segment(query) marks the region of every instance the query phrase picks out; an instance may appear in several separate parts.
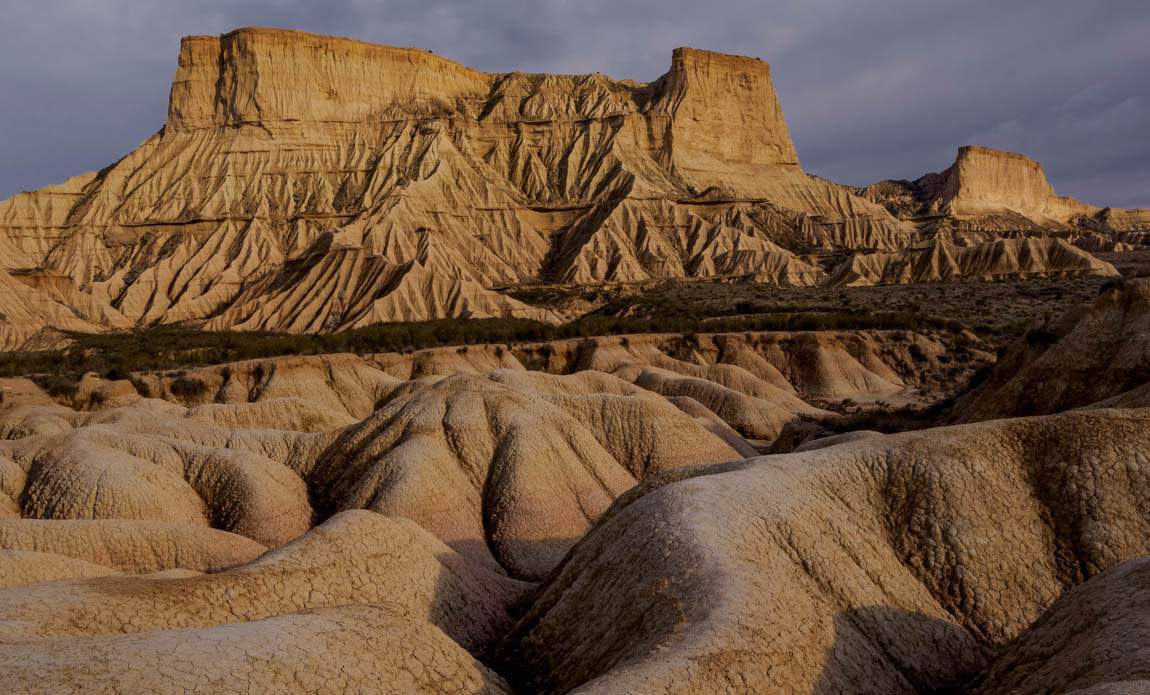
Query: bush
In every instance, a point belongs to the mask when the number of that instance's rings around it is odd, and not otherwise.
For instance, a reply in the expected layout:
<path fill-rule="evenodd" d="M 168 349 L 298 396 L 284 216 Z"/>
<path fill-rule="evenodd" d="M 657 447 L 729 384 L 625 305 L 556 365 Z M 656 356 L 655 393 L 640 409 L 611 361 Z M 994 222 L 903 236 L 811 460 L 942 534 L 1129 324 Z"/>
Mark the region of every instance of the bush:
<path fill-rule="evenodd" d="M 184 377 L 182 376 L 172 381 L 169 385 L 169 390 L 172 395 L 184 400 L 193 400 L 202 397 L 208 390 L 207 385 L 200 379 L 192 377 Z"/>
<path fill-rule="evenodd" d="M 1100 287 L 1099 294 L 1102 295 L 1114 291 L 1122 291 L 1126 286 L 1126 279 L 1121 277 L 1107 279 Z"/>
<path fill-rule="evenodd" d="M 73 374 L 40 374 L 32 377 L 33 381 L 50 396 L 54 398 L 61 397 L 72 398 L 77 394 L 79 378 Z"/>
<path fill-rule="evenodd" d="M 130 378 L 130 375 L 117 366 L 106 371 L 103 376 L 106 380 L 122 380 Z"/>

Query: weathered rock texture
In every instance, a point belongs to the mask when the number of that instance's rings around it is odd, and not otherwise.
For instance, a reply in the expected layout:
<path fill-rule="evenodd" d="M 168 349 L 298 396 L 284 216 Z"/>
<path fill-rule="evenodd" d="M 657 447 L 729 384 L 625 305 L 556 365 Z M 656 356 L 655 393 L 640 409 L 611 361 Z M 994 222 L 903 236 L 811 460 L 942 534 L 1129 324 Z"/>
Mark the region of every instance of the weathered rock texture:
<path fill-rule="evenodd" d="M 1004 650 L 971 689 L 975 693 L 1011 692 L 1021 695 L 1055 692 L 1093 693 L 1138 693 L 1150 691 L 1150 632 L 1147 616 L 1150 611 L 1150 558 L 1140 558 L 1119 565 L 1094 578 L 1060 598 L 1043 617 Z"/>
<path fill-rule="evenodd" d="M 1053 238 L 1018 238 L 984 242 L 969 246 L 958 246 L 943 238 L 936 238 L 928 242 L 895 252 L 853 255 L 834 270 L 829 279 L 832 284 L 844 286 L 861 286 L 961 280 L 1011 280 L 1032 278 L 1115 277 L 1121 275 L 1112 265 L 1061 239 Z"/>
<path fill-rule="evenodd" d="M 282 30 L 245 28 L 218 37 L 188 37 L 182 43 L 164 128 L 122 159 L 103 170 L 0 202 L 0 349 L 52 346 L 61 339 L 52 329 L 86 331 L 163 324 L 301 332 L 335 331 L 387 321 L 511 316 L 553 321 L 564 317 L 514 300 L 499 289 L 531 282 L 585 283 L 673 278 L 734 278 L 779 285 L 808 286 L 828 281 L 812 254 L 847 251 L 895 252 L 920 234 L 907 218 L 943 215 L 1000 233 L 1036 228 L 1140 231 L 1150 229 L 1150 213 L 1093 208 L 1054 195 L 1037 164 L 1019 155 L 963 147 L 956 165 L 943 174 L 852 190 L 803 173 L 765 62 L 686 48 L 674 51 L 670 72 L 648 85 L 598 75 L 486 74 L 426 52 Z M 961 244 L 993 238 L 958 234 Z"/>
<path fill-rule="evenodd" d="M 956 337 L 879 332 L 631 336 L 521 346 L 513 350 L 494 346 L 435 349 L 407 355 L 284 357 L 184 371 L 180 376 L 142 375 L 136 380 L 153 398 L 142 398 L 127 382 L 85 377 L 70 409 L 44 398 L 29 381 L 5 383 L 0 425 L 0 516 L 13 517 L 0 532 L 12 549 L 49 552 L 130 571 L 219 568 L 235 562 L 208 559 L 158 560 L 164 551 L 153 550 L 138 568 L 121 551 L 72 546 L 49 520 L 65 520 L 116 545 L 141 536 L 179 548 L 217 534 L 240 551 L 279 547 L 335 513 L 362 508 L 412 519 L 474 563 L 520 578 L 539 579 L 550 571 L 615 498 L 641 481 L 671 469 L 730 461 L 759 453 L 790 424 L 822 420 L 831 413 L 807 402 L 899 397 L 953 372 L 943 358 Z M 115 394 L 125 389 L 135 396 L 90 398 L 89 393 Z M 525 361 L 548 371 L 527 371 Z"/>
<path fill-rule="evenodd" d="M 1103 243 L 1143 243 L 1144 233 L 1150 231 L 1150 210 L 1102 208 L 1056 194 L 1039 163 L 1021 154 L 968 145 L 959 149 L 955 163 L 943 172 L 928 174 L 913 181 L 885 181 L 857 190 L 860 195 L 882 204 L 901 219 L 912 221 L 930 236 L 940 236 L 962 243 L 976 243 L 1004 235 L 1060 235 L 1072 240 L 1084 235 L 1098 239 L 1094 243 L 1104 250 Z"/>
<path fill-rule="evenodd" d="M 1049 413 L 1084 407 L 1146 407 L 1150 402 L 1150 280 L 1140 279 L 1127 282 L 1116 282 L 1107 287 L 1092 306 L 1079 307 L 1019 340 L 1002 358 L 986 382 L 962 399 L 954 410 L 953 419 L 960 422 Z"/>
<path fill-rule="evenodd" d="M 819 423 L 839 401 L 908 400 L 956 375 L 960 336 L 878 331 L 626 336 L 529 345 L 443 348 L 407 354 L 286 357 L 136 377 L 142 391 L 89 375 L 65 407 L 22 378 L 0 381 L 0 672 L 9 691 L 277 691 L 339 689 L 393 692 L 651 692 L 680 691 L 917 692 L 941 689 L 1021 687 L 1037 692 L 1139 679 L 1138 576 L 1122 569 L 1088 582 L 1117 563 L 1150 553 L 1149 409 L 1101 409 L 886 435 L 863 431 L 805 444 L 798 453 L 756 458 L 784 429 Z M 1145 310 L 1138 284 L 1100 299 L 1094 333 L 1136 334 Z M 1106 363 L 1084 363 L 1102 381 L 1139 343 L 1127 336 Z"/>
<path fill-rule="evenodd" d="M 55 401 L 28 379 L 0 379 L 0 680 L 8 692 L 292 691 L 449 692 L 740 692 L 1137 691 L 1147 684 L 1145 604 L 1150 511 L 1150 282 L 1113 283 L 1096 302 L 1029 336 L 952 414 L 965 424 L 892 435 L 863 430 L 815 440 L 846 401 L 930 404 L 952 394 L 987 357 L 957 334 L 883 331 L 621 336 L 525 345 L 451 347 L 404 354 L 279 357 L 111 381 L 92 373 Z M 1115 274 L 1076 245 L 1132 243 L 1146 213 L 1094 208 L 1054 195 L 1037 164 L 1020 156 L 967 147 L 947 173 L 853 192 L 803 173 L 763 61 L 680 48 L 667 75 L 646 86 L 602 77 L 480 73 L 429 53 L 277 30 L 246 29 L 183 41 L 164 129 L 110 168 L 0 203 L 0 349 L 53 345 L 61 333 L 177 322 L 221 329 L 329 331 L 384 321 L 456 316 L 555 317 L 496 290 L 538 280 L 572 283 L 720 276 L 799 286 Z M 799 255 L 820 250 L 857 253 L 829 272 Z"/>
<path fill-rule="evenodd" d="M 491 290 L 495 287 L 539 280 L 583 282 L 693 276 L 734 276 L 784 284 L 812 284 L 821 273 L 779 245 L 890 248 L 901 244 L 902 228 L 882 207 L 802 172 L 764 61 L 687 49 L 676 50 L 669 73 L 646 86 L 595 75 L 484 74 L 422 50 L 392 48 L 289 31 L 243 28 L 220 37 L 189 37 L 182 44 L 166 125 L 133 152 L 105 170 L 0 203 L 2 266 L 33 287 L 51 278 L 57 300 L 75 316 L 50 306 L 24 318 L 8 342 L 17 343 L 36 327 L 84 320 L 104 326 L 194 322 L 217 328 L 324 331 L 388 321 L 464 316 L 520 316 L 548 320 L 556 317 Z"/>
<path fill-rule="evenodd" d="M 1108 410 L 988 423 L 875 437 L 818 450 L 664 475 L 622 497 L 567 558 L 500 649 L 498 664 L 518 688 L 532 692 L 863 692 L 910 693 L 960 687 L 989 665 L 995 650 L 1021 635 L 1065 590 L 1119 562 L 1150 553 L 1150 522 L 1145 513 L 1150 487 L 1142 470 L 1150 447 L 1150 411 Z M 1129 663 L 1112 669 L 1138 671 L 1136 648 Z"/>

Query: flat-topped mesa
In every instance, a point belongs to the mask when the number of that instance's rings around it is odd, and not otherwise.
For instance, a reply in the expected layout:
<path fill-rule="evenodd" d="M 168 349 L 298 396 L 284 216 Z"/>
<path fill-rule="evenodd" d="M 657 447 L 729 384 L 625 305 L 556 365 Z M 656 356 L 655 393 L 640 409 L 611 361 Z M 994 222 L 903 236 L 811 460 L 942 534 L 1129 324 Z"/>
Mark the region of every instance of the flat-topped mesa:
<path fill-rule="evenodd" d="M 481 99 L 486 95 L 493 77 L 423 50 L 375 45 L 350 39 L 317 35 L 297 31 L 244 27 L 220 36 L 193 36 L 182 39 L 177 72 L 172 84 L 167 127 L 175 130 L 284 121 L 362 121 L 393 103 L 430 103 L 453 107 L 460 98 Z"/>
<path fill-rule="evenodd" d="M 43 271 L 73 280 L 75 292 L 47 284 L 20 287 L 21 307 L 48 297 L 81 318 L 110 325 L 186 324 L 221 329 L 304 332 L 346 330 L 379 322 L 465 317 L 563 318 L 549 309 L 529 306 L 498 289 L 530 282 L 632 282 L 681 277 L 749 279 L 778 284 L 814 284 L 822 272 L 794 255 L 796 248 L 893 250 L 906 244 L 908 230 L 883 208 L 836 185 L 802 173 L 766 62 L 687 48 L 675 50 L 669 72 L 648 85 L 598 75 L 487 74 L 424 51 L 285 30 L 244 28 L 217 37 L 193 36 L 182 40 L 165 128 L 123 158 L 60 195 L 47 190 L 0 203 L 0 269 Z M 27 325 L 64 325 L 52 315 Z"/>
<path fill-rule="evenodd" d="M 617 92 L 638 93 L 644 86 L 618 82 L 598 76 L 487 74 L 420 49 L 391 47 L 291 30 L 242 28 L 220 36 L 191 36 L 183 39 L 171 91 L 167 127 L 174 131 L 252 123 L 267 125 L 275 122 L 363 122 L 399 105 L 400 112 L 427 113 L 429 106 L 442 113 L 465 111 L 468 104 L 487 107 L 481 110 L 497 120 L 549 120 L 548 116 L 576 119 L 621 115 L 635 107 L 628 94 L 604 99 L 605 92 L 590 98 L 582 92 L 602 86 L 614 87 Z M 689 179 L 691 174 L 741 166 L 782 165 L 798 169 L 798 159 L 765 61 L 681 47 L 674 51 L 671 69 L 654 86 L 653 100 L 645 111 L 666 138 L 671 160 Z M 559 106 L 573 99 L 581 103 L 571 112 Z M 521 88 L 508 88 L 508 77 L 525 83 Z M 481 108 L 463 114 L 478 119 Z"/>
<path fill-rule="evenodd" d="M 662 90 L 651 110 L 669 116 L 669 134 L 672 163 L 685 177 L 743 166 L 747 171 L 764 166 L 782 166 L 799 171 L 799 163 L 771 77 L 769 64 L 759 59 L 724 54 L 688 48 L 674 50 L 671 70 L 660 80 Z"/>
<path fill-rule="evenodd" d="M 960 216 L 973 216 L 1009 212 L 1019 213 L 1039 220 L 1065 221 L 1077 214 L 1090 214 L 1098 210 L 1071 198 L 1058 196 L 1050 185 L 1040 164 L 1025 155 L 977 146 L 967 146 L 959 149 L 955 163 L 943 173 L 939 194 L 932 205 L 932 212 L 940 212 Z"/>

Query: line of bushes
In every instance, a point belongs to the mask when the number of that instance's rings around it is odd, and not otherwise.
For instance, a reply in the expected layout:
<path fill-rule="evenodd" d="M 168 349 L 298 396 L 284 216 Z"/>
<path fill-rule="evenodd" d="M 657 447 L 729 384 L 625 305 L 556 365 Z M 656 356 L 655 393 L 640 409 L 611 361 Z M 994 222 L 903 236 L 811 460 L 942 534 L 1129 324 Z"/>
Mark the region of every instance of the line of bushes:
<path fill-rule="evenodd" d="M 508 344 L 636 333 L 675 333 L 869 329 L 958 331 L 964 326 L 956 321 L 903 312 L 836 311 L 729 316 L 697 320 L 682 317 L 648 318 L 588 315 L 570 323 L 554 325 L 523 319 L 474 319 L 382 324 L 340 333 L 299 335 L 244 332 L 210 332 L 170 328 L 157 328 L 124 333 L 72 334 L 74 344 L 65 350 L 30 353 L 0 353 L 0 376 L 39 374 L 81 375 L 93 371 L 112 378 L 124 378 L 133 372 L 167 370 L 275 356 L 351 352 L 360 354 L 409 351 L 435 347 L 489 343 Z"/>

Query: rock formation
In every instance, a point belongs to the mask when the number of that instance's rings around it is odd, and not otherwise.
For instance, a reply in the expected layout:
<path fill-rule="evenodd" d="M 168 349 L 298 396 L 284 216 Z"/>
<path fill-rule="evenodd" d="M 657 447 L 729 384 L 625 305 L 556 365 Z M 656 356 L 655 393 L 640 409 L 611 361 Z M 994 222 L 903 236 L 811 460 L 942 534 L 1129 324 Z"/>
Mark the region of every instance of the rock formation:
<path fill-rule="evenodd" d="M 845 402 L 924 399 L 919 389 L 957 379 L 960 335 L 867 331 L 626 336 L 523 345 L 433 349 L 409 354 L 284 357 L 140 376 L 132 384 L 87 376 L 75 394 L 55 403 L 26 378 L 0 381 L 0 668 L 11 691 L 206 689 L 216 691 L 340 687 L 401 692 L 631 692 L 745 690 L 908 692 L 1018 688 L 1035 692 L 1143 680 L 1137 598 L 1150 530 L 1150 489 L 1143 471 L 1150 447 L 1150 415 L 1144 408 L 1102 408 L 885 435 L 864 430 L 804 443 L 794 453 L 753 458 L 777 444 L 781 429 L 826 421 Z M 1140 367 L 1144 282 L 1113 288 L 1044 341 L 1056 371 L 1076 359 L 1091 393 L 1046 396 L 1057 409 L 1150 384 Z M 1004 393 L 995 375 L 982 388 Z"/>
<path fill-rule="evenodd" d="M 945 239 L 936 239 L 895 252 L 853 255 L 839 265 L 828 277 L 828 285 L 859 286 L 964 280 L 993 280 L 1039 278 L 1065 278 L 1086 276 L 1116 277 L 1120 274 L 1111 264 L 1100 260 L 1061 239 L 1051 238 L 1018 238 L 979 243 L 972 246 L 958 246 Z"/>
<path fill-rule="evenodd" d="M 452 317 L 520 316 L 552 321 L 557 317 L 498 293 L 492 288 L 541 280 L 569 282 L 628 281 L 668 277 L 745 277 L 780 284 L 814 284 L 820 273 L 785 247 L 894 248 L 904 243 L 904 229 L 882 207 L 802 172 L 764 61 L 686 49 L 676 50 L 669 73 L 645 86 L 596 75 L 570 76 L 480 73 L 430 53 L 281 30 L 241 29 L 219 37 L 189 37 L 182 42 L 167 121 L 158 133 L 109 168 L 0 203 L 1 270 L 21 274 L 30 287 L 67 285 L 49 296 L 64 306 L 13 312 L 7 343 L 16 344 L 43 324 L 71 328 L 193 323 L 216 329 L 261 329 L 297 332 L 345 329 L 377 322 Z"/>
<path fill-rule="evenodd" d="M 1115 241 L 1126 241 L 1142 232 L 1150 231 L 1150 210 L 1102 208 L 1055 194 L 1039 163 L 1021 154 L 974 146 L 959 148 L 955 163 L 943 172 L 927 174 L 913 181 L 885 181 L 857 190 L 860 195 L 883 205 L 901 219 L 914 222 L 930 236 L 939 235 L 961 243 L 970 243 L 1013 234 L 1041 235 L 1058 234 L 1069 236 L 1101 234 L 1104 238 L 1127 237 Z"/>
<path fill-rule="evenodd" d="M 286 356 L 110 378 L 92 372 L 62 394 L 41 373 L 0 380 L 0 674 L 6 692 L 321 691 L 504 693 L 833 692 L 1142 692 L 1150 681 L 1146 596 L 1150 581 L 1150 281 L 1107 280 L 1097 301 L 1035 329 L 996 362 L 969 332 L 922 330 L 647 334 L 387 353 Z M 803 172 L 763 61 L 679 48 L 666 75 L 647 85 L 602 77 L 480 73 L 430 53 L 286 31 L 245 29 L 183 40 L 166 124 L 136 150 L 106 169 L 0 203 L 0 351 L 53 346 L 75 332 L 159 325 L 314 332 L 433 317 L 565 317 L 521 302 L 502 290 L 524 284 L 718 277 L 798 287 L 1118 275 L 1085 250 L 1137 245 L 1150 230 L 1147 212 L 1095 208 L 1054 194 L 1037 164 L 1019 155 L 965 147 L 947 172 L 851 191 Z M 885 435 L 892 415 L 921 430 Z"/>
<path fill-rule="evenodd" d="M 957 690 L 991 664 L 995 650 L 1020 636 L 1065 590 L 1122 561 L 1150 553 L 1147 477 L 1128 467 L 1147 458 L 1150 412 L 1139 410 L 1068 414 L 873 437 L 815 451 L 763 458 L 662 476 L 625 495 L 571 553 L 500 648 L 496 662 L 517 688 L 533 692 L 868 692 L 905 693 Z M 1113 671 L 1139 667 L 1137 651 Z M 1029 656 L 1024 647 L 1007 665 Z M 1100 655 L 1092 668 L 1107 668 Z"/>
<path fill-rule="evenodd" d="M 151 398 L 138 395 L 128 381 L 111 382 L 88 376 L 67 407 L 50 401 L 28 380 L 7 380 L 0 404 L 0 517 L 0 549 L 59 556 L 128 572 L 219 569 L 295 539 L 318 522 L 342 511 L 367 509 L 411 519 L 479 566 L 533 581 L 545 576 L 617 496 L 641 482 L 669 470 L 741 459 L 771 445 L 787 424 L 829 418 L 823 407 L 848 398 L 863 401 L 914 394 L 917 387 L 954 373 L 949 363 L 955 335 L 829 333 L 630 336 L 536 345 L 433 349 L 407 355 L 284 357 L 189 370 L 178 376 L 140 375 L 134 380 Z M 59 559 L 45 565 L 45 573 L 89 572 Z M 153 547 L 142 559 L 131 556 L 132 545 Z"/>
<path fill-rule="evenodd" d="M 1058 412 L 1083 407 L 1144 407 L 1150 405 L 1150 288 L 1150 280 L 1141 279 L 1127 282 L 1115 282 L 1107 287 L 1092 306 L 1079 308 L 1055 319 L 1016 342 L 995 367 L 987 381 L 960 401 L 953 415 L 954 420 L 962 422 Z"/>
<path fill-rule="evenodd" d="M 1073 216 L 1093 211 L 1090 207 L 1073 199 L 1057 196 L 1047 180 L 1040 164 L 1024 155 L 981 147 L 969 146 L 960 149 L 954 165 L 941 174 L 938 189 L 929 207 L 929 212 L 971 217 L 1016 212 L 1038 222 L 1062 222 Z"/>
<path fill-rule="evenodd" d="M 1150 560 L 1141 558 L 1120 564 L 1065 594 L 1028 630 L 1007 647 L 970 689 L 975 693 L 1013 692 L 1024 695 L 1059 691 L 1082 693 L 1136 693 L 1150 690 L 1150 670 L 1146 653 L 1149 636 L 1146 629 L 1147 599 L 1150 594 Z"/>
<path fill-rule="evenodd" d="M 188 37 L 182 42 L 166 122 L 159 132 L 108 168 L 0 202 L 0 349 L 33 349 L 60 344 L 59 330 L 90 331 L 168 324 L 203 326 L 211 330 L 334 331 L 383 322 L 455 317 L 522 317 L 554 322 L 566 317 L 522 303 L 499 290 L 526 283 L 638 282 L 657 278 L 729 278 L 785 286 L 809 286 L 831 281 L 810 253 L 897 253 L 923 235 L 969 244 L 1020 234 L 1063 233 L 1084 248 L 1105 250 L 1139 242 L 1150 223 L 1147 211 L 1096 208 L 1054 195 L 1038 164 L 1020 155 L 967 146 L 951 169 L 910 182 L 887 182 L 855 191 L 803 173 L 764 61 L 690 49 L 676 49 L 669 73 L 647 85 L 595 75 L 484 74 L 430 53 L 291 31 L 249 28 L 216 37 Z M 1023 268 L 1002 277 L 1034 274 Z"/>

